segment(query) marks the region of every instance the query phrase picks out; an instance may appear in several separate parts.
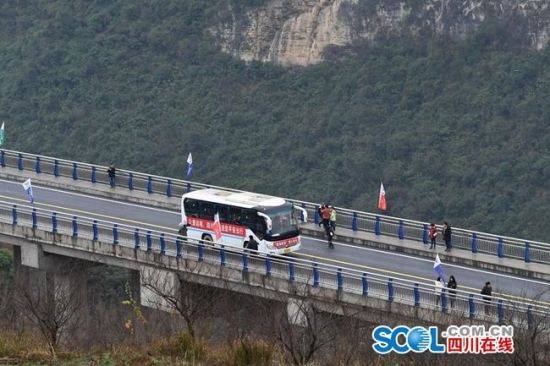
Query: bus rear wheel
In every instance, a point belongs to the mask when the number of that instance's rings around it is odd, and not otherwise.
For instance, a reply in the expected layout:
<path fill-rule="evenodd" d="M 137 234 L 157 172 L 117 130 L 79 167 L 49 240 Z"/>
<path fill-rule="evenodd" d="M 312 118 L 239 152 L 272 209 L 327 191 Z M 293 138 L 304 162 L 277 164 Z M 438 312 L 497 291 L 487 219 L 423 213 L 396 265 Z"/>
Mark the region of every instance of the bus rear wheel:
<path fill-rule="evenodd" d="M 213 240 L 211 235 L 207 234 L 203 234 L 202 237 L 202 244 L 209 245 L 213 246 Z"/>

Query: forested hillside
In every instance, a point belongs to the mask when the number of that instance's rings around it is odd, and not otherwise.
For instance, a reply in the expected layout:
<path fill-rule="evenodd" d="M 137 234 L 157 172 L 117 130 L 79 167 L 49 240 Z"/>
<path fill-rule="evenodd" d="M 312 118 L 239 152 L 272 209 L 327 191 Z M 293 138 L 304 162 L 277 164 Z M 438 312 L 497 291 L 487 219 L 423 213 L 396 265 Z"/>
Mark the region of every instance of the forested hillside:
<path fill-rule="evenodd" d="M 424 35 L 413 39 L 403 35 L 386 34 L 373 43 L 330 49 L 327 62 L 308 67 L 284 68 L 262 63 L 244 63 L 219 52 L 206 29 L 220 18 L 216 1 L 185 0 L 157 2 L 141 1 L 28 1 L 0 3 L 0 120 L 6 121 L 7 148 L 105 164 L 113 162 L 122 167 L 183 178 L 187 153 L 192 151 L 195 162 L 195 179 L 199 181 L 373 211 L 376 206 L 379 183 L 384 180 L 391 214 L 419 220 L 448 221 L 457 226 L 550 241 L 550 183 L 550 49 L 534 51 L 506 24 L 488 20 L 477 32 L 461 42 Z M 261 1 L 234 1 L 242 7 L 258 5 Z"/>

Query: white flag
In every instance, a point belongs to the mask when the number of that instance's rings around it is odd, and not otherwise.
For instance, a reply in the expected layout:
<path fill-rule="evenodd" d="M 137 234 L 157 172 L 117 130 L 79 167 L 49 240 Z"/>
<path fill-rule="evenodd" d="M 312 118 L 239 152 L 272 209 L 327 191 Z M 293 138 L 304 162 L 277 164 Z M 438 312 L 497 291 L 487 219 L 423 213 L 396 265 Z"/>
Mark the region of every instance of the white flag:
<path fill-rule="evenodd" d="M 187 159 L 188 166 L 187 175 L 187 177 L 190 177 L 192 174 L 193 168 L 193 164 L 192 155 L 190 152 Z"/>
<path fill-rule="evenodd" d="M 2 146 L 4 144 L 5 140 L 5 123 L 3 122 L 0 129 L 0 146 Z"/>
<path fill-rule="evenodd" d="M 34 201 L 34 196 L 32 188 L 31 179 L 29 178 L 23 183 L 22 184 L 22 185 L 29 200 L 32 205 Z"/>

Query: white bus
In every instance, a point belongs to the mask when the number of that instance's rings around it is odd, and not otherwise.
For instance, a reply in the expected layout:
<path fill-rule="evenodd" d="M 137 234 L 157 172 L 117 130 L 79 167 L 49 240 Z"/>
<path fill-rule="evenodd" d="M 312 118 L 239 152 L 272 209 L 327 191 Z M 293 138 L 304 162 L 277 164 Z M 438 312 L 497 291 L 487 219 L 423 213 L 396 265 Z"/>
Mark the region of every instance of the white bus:
<path fill-rule="evenodd" d="M 214 222 L 214 216 L 218 213 L 221 226 L 222 236 L 220 244 L 233 247 L 243 248 L 250 235 L 258 242 L 258 252 L 272 254 L 285 254 L 293 252 L 299 249 L 301 244 L 297 215 L 307 222 L 307 212 L 302 208 L 294 205 L 281 198 L 246 192 L 233 192 L 210 188 L 191 192 L 183 195 L 181 201 L 181 224 L 186 230 L 187 237 L 194 239 L 206 241 L 212 241 L 215 236 L 212 226 Z"/>

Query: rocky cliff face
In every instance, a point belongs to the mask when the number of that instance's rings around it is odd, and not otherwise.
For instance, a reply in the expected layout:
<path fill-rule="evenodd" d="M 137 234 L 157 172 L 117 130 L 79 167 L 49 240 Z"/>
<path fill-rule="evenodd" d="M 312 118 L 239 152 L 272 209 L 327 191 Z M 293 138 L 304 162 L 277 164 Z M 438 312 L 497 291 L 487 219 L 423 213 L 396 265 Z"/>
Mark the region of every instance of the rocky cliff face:
<path fill-rule="evenodd" d="M 265 0 L 263 5 L 239 12 L 228 0 L 225 13 L 226 18 L 210 30 L 219 42 L 221 49 L 244 60 L 256 60 L 273 62 L 284 65 L 307 65 L 322 61 L 324 52 L 328 46 L 346 46 L 356 40 L 365 39 L 372 40 L 379 34 L 390 31 L 418 34 L 425 32 L 448 35 L 455 38 L 462 38 L 491 17 L 509 23 L 527 36 L 531 46 L 540 49 L 547 45 L 550 35 L 550 0 Z"/>

